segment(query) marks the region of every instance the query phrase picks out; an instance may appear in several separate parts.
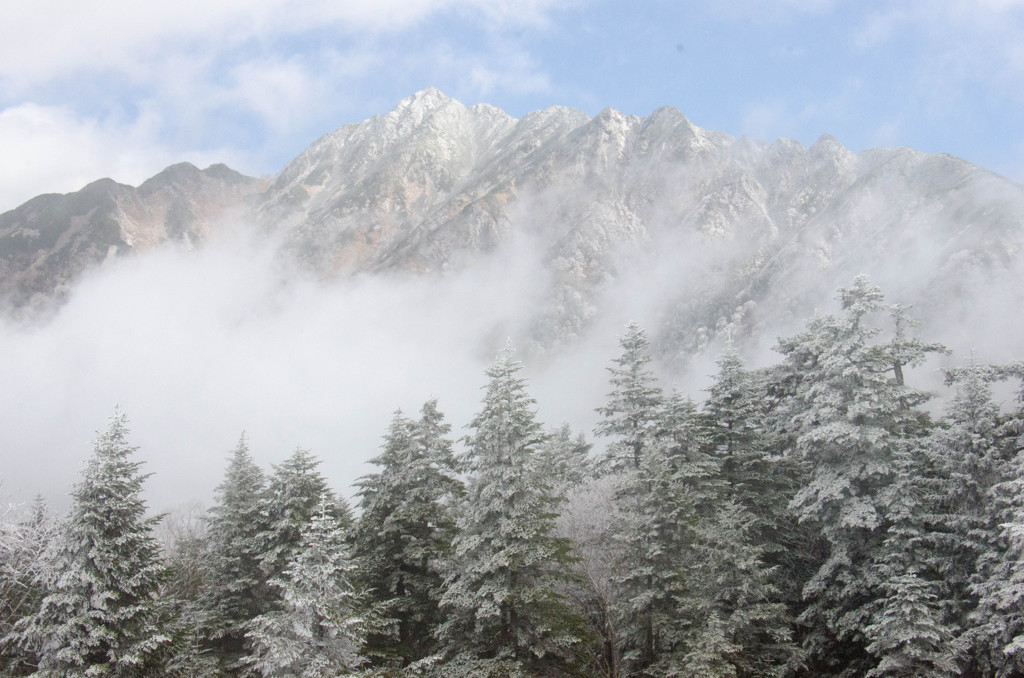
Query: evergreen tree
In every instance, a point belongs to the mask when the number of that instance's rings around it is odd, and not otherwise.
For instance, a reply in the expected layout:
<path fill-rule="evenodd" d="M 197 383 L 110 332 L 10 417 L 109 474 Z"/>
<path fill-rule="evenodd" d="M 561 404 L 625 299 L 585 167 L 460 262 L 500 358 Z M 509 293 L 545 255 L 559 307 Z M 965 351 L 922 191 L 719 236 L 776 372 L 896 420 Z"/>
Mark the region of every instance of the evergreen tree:
<path fill-rule="evenodd" d="M 46 547 L 54 535 L 53 525 L 47 518 L 47 508 L 43 499 L 38 497 L 26 516 L 10 507 L 0 518 L 0 675 L 18 676 L 28 674 L 37 661 L 34 655 L 17 647 L 17 635 L 12 633 L 17 623 L 37 611 L 43 596 L 43 591 L 38 583 Z"/>
<path fill-rule="evenodd" d="M 955 643 L 969 675 L 989 664 L 986 634 L 989 619 L 972 620 L 978 600 L 970 588 L 979 580 L 979 570 L 985 561 L 993 562 L 989 555 L 1000 550 L 999 515 L 992 509 L 991 490 L 1009 476 L 1010 469 L 1003 439 L 999 434 L 1000 413 L 992 397 L 991 384 L 1000 378 L 998 369 L 971 360 L 966 367 L 946 371 L 946 382 L 956 387 L 941 426 L 931 431 L 924 448 L 928 461 L 920 470 L 923 493 L 921 504 L 915 512 L 925 528 L 917 552 L 927 558 L 921 574 L 942 583 L 937 600 L 949 625 L 959 633 Z"/>
<path fill-rule="evenodd" d="M 396 412 L 384 441 L 381 454 L 370 460 L 382 470 L 358 480 L 361 515 L 355 531 L 356 556 L 364 573 L 363 582 L 380 613 L 391 622 L 385 629 L 368 637 L 367 654 L 377 664 L 405 666 L 429 655 L 434 651 L 434 633 L 441 619 L 438 603 L 443 580 L 439 564 L 449 553 L 454 532 L 453 501 L 462 495 L 462 486 L 455 476 L 451 442 L 445 437 L 451 429 L 437 408 L 436 400 L 429 400 L 422 408 L 420 421 L 415 422 Z"/>
<path fill-rule="evenodd" d="M 333 496 L 325 478 L 319 471 L 320 460 L 306 450 L 299 448 L 281 464 L 274 466 L 264 498 L 262 510 L 266 526 L 259 536 L 260 546 L 260 567 L 264 577 L 270 579 L 279 578 L 301 542 L 302 532 L 315 514 L 322 496 Z M 350 530 L 353 522 L 350 509 L 343 499 L 335 498 L 331 504 L 330 511 L 343 530 Z"/>
<path fill-rule="evenodd" d="M 551 495 L 549 481 L 538 473 L 538 453 L 545 439 L 519 372 L 520 366 L 509 347 L 486 374 L 490 377 L 482 409 L 472 420 L 463 462 L 468 473 L 467 497 L 457 520 L 458 529 L 441 604 L 450 617 L 439 632 L 447 659 L 445 674 L 481 676 L 547 676 L 572 666 L 574 650 L 581 644 L 580 620 L 570 612 L 566 601 L 559 593 L 559 580 L 565 576 L 569 543 L 553 535 L 556 498 Z"/>
<path fill-rule="evenodd" d="M 1017 398 L 1018 408 L 997 430 L 997 436 L 1004 441 L 1003 455 L 1009 459 L 1003 479 L 991 488 L 989 509 L 993 527 L 992 548 L 979 556 L 977 570 L 970 590 L 979 597 L 977 608 L 969 618 L 972 629 L 972 656 L 987 675 L 1011 676 L 1024 674 L 1024 362 L 997 369 L 999 377 L 1013 377 L 1021 380 Z"/>
<path fill-rule="evenodd" d="M 247 661 L 265 677 L 300 676 L 304 678 L 330 678 L 351 673 L 366 660 L 359 654 L 367 632 L 367 621 L 362 615 L 362 603 L 352 581 L 354 566 L 349 548 L 345 541 L 345 531 L 333 514 L 337 511 L 333 498 L 325 493 L 321 498 L 310 521 L 301 531 L 300 543 L 293 549 L 281 576 L 271 581 L 271 585 L 280 590 L 281 608 L 258 617 L 251 622 L 249 635 L 253 649 Z"/>
<path fill-rule="evenodd" d="M 209 510 L 207 543 L 205 550 L 205 605 L 209 620 L 209 635 L 213 642 L 212 646 L 226 669 L 237 667 L 239 660 L 248 654 L 245 636 L 250 621 L 266 610 L 269 598 L 265 575 L 260 567 L 264 544 L 261 537 L 268 527 L 266 511 L 266 481 L 263 473 L 253 460 L 244 434 L 229 457 L 224 479 L 215 491 L 215 505 Z"/>
<path fill-rule="evenodd" d="M 623 351 L 622 356 L 614 360 L 615 366 L 607 368 L 611 375 L 612 392 L 608 394 L 606 405 L 596 410 L 603 417 L 595 429 L 595 435 L 608 437 L 612 439 L 607 448 L 603 465 L 607 471 L 616 472 L 629 468 L 637 469 L 640 465 L 644 449 L 653 435 L 663 394 L 647 364 L 651 361 L 646 333 L 635 323 L 631 322 L 627 326 L 625 335 L 619 340 Z"/>
<path fill-rule="evenodd" d="M 711 447 L 711 454 L 720 459 L 722 479 L 728 484 L 727 494 L 744 509 L 746 525 L 742 534 L 750 548 L 756 549 L 764 566 L 772 571 L 773 585 L 778 589 L 776 600 L 784 602 L 793 616 L 801 609 L 803 585 L 821 564 L 817 558 L 819 540 L 813 527 L 801 524 L 787 506 L 805 474 L 801 462 L 793 456 L 785 454 L 786 437 L 773 422 L 773 410 L 783 397 L 781 384 L 775 382 L 779 372 L 771 368 L 752 371 L 745 369 L 739 353 L 730 344 L 718 359 L 718 372 L 702 408 L 705 436 Z"/>
<path fill-rule="evenodd" d="M 687 599 L 687 571 L 692 562 L 697 522 L 696 508 L 669 455 L 667 441 L 645 443 L 637 467 L 621 474 L 615 497 L 615 519 L 612 526 L 618 547 L 615 583 L 619 586 L 613 604 L 624 669 L 627 675 L 649 675 L 649 671 L 670 672 L 679 669 L 670 656 L 679 649 L 692 619 L 682 612 L 681 602 Z"/>
<path fill-rule="evenodd" d="M 591 447 L 582 434 L 574 436 L 571 427 L 567 423 L 548 433 L 546 442 L 540 450 L 540 474 L 550 480 L 555 496 L 563 496 L 573 488 L 588 480 L 592 474 L 591 462 L 588 455 Z"/>
<path fill-rule="evenodd" d="M 804 589 L 809 604 L 802 617 L 814 632 L 804 640 L 812 659 L 823 672 L 842 665 L 849 675 L 865 674 L 874 663 L 866 651 L 864 630 L 871 620 L 880 582 L 871 562 L 880 555 L 889 524 L 886 490 L 896 481 L 896 456 L 902 442 L 923 432 L 923 416 L 917 408 L 928 396 L 905 385 L 902 367 L 921 363 L 927 353 L 938 348 L 907 340 L 901 333 L 903 312 L 897 310 L 897 336 L 889 346 L 874 342 L 880 330 L 870 325 L 870 316 L 884 309 L 882 292 L 861 275 L 850 289 L 839 290 L 844 315 L 814 317 L 805 332 L 779 343 L 795 388 L 781 417 L 788 419 L 795 457 L 808 465 L 810 474 L 789 504 L 801 521 L 815 526 L 828 544 L 828 557 Z"/>
<path fill-rule="evenodd" d="M 207 553 L 205 549 L 208 540 L 206 515 L 196 515 L 193 505 L 164 517 L 161 527 L 163 535 L 163 557 L 167 572 L 159 591 L 159 621 L 169 640 L 160 649 L 158 658 L 162 675 L 175 678 L 202 678 L 221 675 L 221 660 L 210 646 L 209 637 L 213 622 L 207 597 L 212 590 L 207 578 Z"/>
<path fill-rule="evenodd" d="M 768 387 L 764 382 L 766 375 L 746 370 L 738 352 L 730 344 L 717 362 L 718 372 L 702 407 L 704 435 L 710 447 L 710 453 L 719 459 L 722 479 L 730 486 L 729 494 L 748 510 L 756 525 L 753 534 L 769 549 L 780 547 L 782 541 L 793 532 L 794 527 L 786 507 L 795 489 L 793 485 L 798 474 L 792 463 L 781 455 L 774 454 L 769 434 Z"/>
<path fill-rule="evenodd" d="M 873 573 L 878 583 L 876 609 L 864 632 L 869 641 L 867 651 L 878 659 L 878 663 L 867 675 L 871 678 L 886 676 L 903 677 L 936 677 L 960 675 L 953 639 L 955 628 L 950 625 L 943 609 L 942 594 L 945 587 L 941 580 L 935 578 L 932 569 L 934 554 L 928 539 L 925 487 L 927 482 L 920 474 L 925 465 L 915 457 L 920 456 L 918 441 L 909 439 L 895 453 L 896 479 L 887 491 L 888 531 L 874 562 Z"/>
<path fill-rule="evenodd" d="M 36 613 L 18 622 L 18 643 L 38 656 L 38 676 L 148 675 L 154 653 L 167 639 L 156 625 L 156 594 L 164 570 L 152 529 L 160 518 L 147 518 L 141 494 L 145 475 L 139 472 L 140 463 L 131 459 L 137 449 L 128 444 L 127 417 L 117 411 L 107 431 L 97 436 L 92 457 L 72 493 L 72 506 L 44 556 L 44 567 L 36 579 L 45 595 Z"/>
<path fill-rule="evenodd" d="M 680 483 L 675 483 L 667 452 L 671 446 L 665 437 L 664 398 L 648 365 L 651 361 L 646 334 L 634 323 L 630 323 L 620 341 L 622 354 L 610 368 L 612 389 L 605 406 L 596 410 L 604 416 L 595 429 L 595 434 L 612 438 L 607 447 L 605 468 L 615 476 L 614 519 L 609 526 L 616 544 L 614 589 L 610 603 L 613 619 L 605 626 L 616 629 L 617 647 L 611 647 L 606 637 L 606 661 L 612 666 L 619 657 L 626 672 L 642 672 L 652 665 L 661 651 L 672 644 L 665 635 L 676 635 L 676 596 L 681 595 L 683 584 L 681 554 L 692 540 L 694 506 Z"/>

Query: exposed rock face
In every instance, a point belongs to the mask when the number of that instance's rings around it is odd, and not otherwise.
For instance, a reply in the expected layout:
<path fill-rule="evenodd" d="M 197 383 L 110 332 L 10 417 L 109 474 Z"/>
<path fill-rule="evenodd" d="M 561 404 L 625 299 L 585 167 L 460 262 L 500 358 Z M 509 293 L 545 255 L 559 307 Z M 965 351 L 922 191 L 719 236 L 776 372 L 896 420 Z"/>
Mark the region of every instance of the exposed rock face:
<path fill-rule="evenodd" d="M 240 174 L 223 165 L 215 165 L 203 170 L 183 162 L 169 167 L 136 188 L 103 178 L 74 193 L 42 195 L 0 216 L 0 294 L 15 308 L 37 305 L 63 298 L 81 273 L 114 257 L 148 250 L 167 242 L 178 242 L 190 246 L 202 243 L 221 220 L 245 207 L 246 200 L 263 187 L 263 182 Z"/>
<path fill-rule="evenodd" d="M 284 254 L 320 277 L 395 270 L 429 273 L 453 269 L 520 236 L 532 240 L 549 290 L 531 322 L 537 343 L 548 348 L 574 341 L 600 314 L 610 295 L 629 296 L 623 286 L 633 280 L 660 322 L 654 336 L 683 356 L 699 351 L 716 335 L 753 336 L 787 313 L 800 318 L 860 271 L 900 285 L 900 300 L 917 303 L 922 314 L 941 314 L 969 301 L 985 285 L 1001 285 L 1023 266 L 1024 188 L 957 158 L 893 148 L 854 154 L 826 135 L 808 148 L 790 139 L 765 143 L 700 129 L 673 108 L 663 108 L 642 119 L 607 109 L 592 119 L 577 110 L 554 107 L 515 119 L 488 105 L 467 107 L 431 88 L 402 101 L 392 112 L 340 128 L 315 142 L 265 186 L 219 165 L 200 172 L 187 164 L 172 167 L 135 189 L 103 180 L 67 196 L 41 196 L 0 217 L 0 290 L 22 305 L 36 295 L 59 294 L 85 269 L 113 255 L 150 248 L 168 241 L 203 242 L 219 216 L 240 208 L 265 231 L 281 239 Z"/>

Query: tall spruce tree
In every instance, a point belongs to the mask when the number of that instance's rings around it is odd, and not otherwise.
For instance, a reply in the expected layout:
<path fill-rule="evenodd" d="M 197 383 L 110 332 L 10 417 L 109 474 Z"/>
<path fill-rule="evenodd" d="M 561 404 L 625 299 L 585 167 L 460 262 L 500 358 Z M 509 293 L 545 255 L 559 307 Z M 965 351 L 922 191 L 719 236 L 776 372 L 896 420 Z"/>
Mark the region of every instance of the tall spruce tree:
<path fill-rule="evenodd" d="M 782 413 L 793 441 L 792 454 L 808 465 L 810 473 L 789 504 L 801 521 L 814 525 L 828 543 L 828 557 L 805 587 L 808 605 L 802 616 L 813 632 L 804 639 L 813 670 L 821 672 L 844 670 L 850 675 L 866 674 L 876 663 L 866 650 L 869 641 L 864 632 L 876 609 L 876 600 L 882 595 L 878 573 L 871 563 L 884 552 L 883 542 L 891 522 L 886 501 L 897 474 L 896 458 L 903 442 L 923 432 L 921 405 L 928 396 L 904 384 L 903 367 L 917 365 L 936 347 L 904 339 L 898 321 L 896 337 L 889 345 L 876 342 L 881 330 L 871 324 L 873 315 L 885 309 L 882 292 L 861 275 L 850 288 L 838 292 L 844 314 L 819 316 L 809 322 L 807 331 L 780 342 L 778 350 L 785 356 L 785 368 L 792 373 L 793 392 Z"/>
<path fill-rule="evenodd" d="M 117 411 L 108 429 L 97 437 L 91 458 L 72 494 L 72 505 L 44 556 L 44 566 L 36 578 L 44 594 L 37 612 L 17 623 L 18 643 L 38 656 L 37 676 L 142 676 L 154 673 L 153 655 L 168 639 L 157 626 L 156 595 L 164 570 L 153 529 L 159 518 L 146 516 L 146 506 L 140 495 L 146 475 L 140 472 L 141 462 L 132 460 L 137 448 L 129 445 L 126 415 Z"/>
<path fill-rule="evenodd" d="M 264 677 L 332 678 L 353 673 L 365 660 L 360 653 L 367 632 L 368 622 L 361 597 L 353 583 L 355 567 L 349 547 L 345 542 L 345 531 L 334 515 L 337 509 L 334 499 L 324 493 L 308 523 L 301 530 L 300 543 L 291 551 L 287 565 L 279 577 L 270 581 L 271 585 L 280 590 L 280 607 L 251 621 L 249 635 L 252 642 L 252 654 L 247 660 Z"/>
<path fill-rule="evenodd" d="M 1002 479 L 991 488 L 988 511 L 991 517 L 991 535 L 987 540 L 993 547 L 979 556 L 977 568 L 970 591 L 978 596 L 978 606 L 969 617 L 972 656 L 983 671 L 982 675 L 1013 676 L 1024 674 L 1024 363 L 1018 363 L 997 369 L 998 377 L 1020 379 L 1017 397 L 1018 408 L 1003 421 L 996 432 L 1001 441 L 1002 455 L 1007 461 Z"/>
<path fill-rule="evenodd" d="M 581 645 L 581 622 L 558 591 L 567 570 L 569 543 L 553 534 L 556 498 L 551 495 L 550 480 L 538 473 L 538 455 L 545 438 L 522 379 L 518 375 L 520 368 L 509 346 L 487 372 L 489 379 L 481 411 L 472 419 L 463 464 L 468 474 L 466 499 L 457 518 L 458 529 L 441 603 L 449 617 L 439 632 L 446 657 L 445 675 L 486 676 L 529 676 L 554 675 L 572 668 L 576 648 Z"/>
<path fill-rule="evenodd" d="M 322 496 L 333 496 L 326 479 L 318 469 L 321 461 L 307 450 L 298 448 L 280 464 L 274 466 L 264 498 L 262 511 L 265 516 L 265 528 L 259 535 L 261 553 L 260 566 L 265 578 L 279 578 L 301 541 L 303 530 L 315 514 Z M 330 511 L 343 530 L 350 530 L 352 526 L 351 510 L 343 499 L 335 498 L 331 505 Z"/>
<path fill-rule="evenodd" d="M 42 497 L 38 497 L 26 515 L 11 506 L 0 517 L 0 675 L 11 676 L 28 675 L 37 661 L 34 654 L 17 647 L 17 635 L 12 633 L 18 621 L 31 615 L 38 609 L 44 593 L 38 581 L 44 565 L 43 554 L 54 536 L 54 525 L 47 517 L 47 506 Z"/>
<path fill-rule="evenodd" d="M 956 622 L 949 618 L 943 603 L 944 584 L 934 571 L 935 555 L 927 524 L 932 514 L 929 508 L 921 440 L 911 438 L 904 441 L 894 453 L 895 481 L 884 491 L 888 496 L 885 502 L 888 516 L 888 529 L 878 553 L 874 555 L 873 573 L 878 582 L 874 614 L 863 630 L 870 642 L 866 650 L 877 658 L 877 665 L 867 674 L 868 678 L 925 676 L 948 677 L 960 675 L 954 638 Z"/>
<path fill-rule="evenodd" d="M 974 675 L 990 663 L 985 648 L 987 620 L 970 620 L 976 609 L 977 599 L 970 587 L 978 580 L 979 568 L 988 555 L 999 551 L 998 515 L 992 510 L 991 489 L 1006 478 L 1009 470 L 1004 441 L 998 433 L 1001 415 L 992 395 L 991 384 L 1000 378 L 998 369 L 979 363 L 972 358 L 966 367 L 946 370 L 946 382 L 956 388 L 939 426 L 922 441 L 925 460 L 916 474 L 922 488 L 920 503 L 914 512 L 923 532 L 914 551 L 926 560 L 920 570 L 921 576 L 939 582 L 938 603 L 945 618 L 957 636 L 951 646 L 958 650 L 959 659 L 967 675 Z"/>
<path fill-rule="evenodd" d="M 436 399 L 424 404 L 419 421 L 413 421 L 396 411 L 384 440 L 381 453 L 369 461 L 381 469 L 357 481 L 361 513 L 355 532 L 355 554 L 364 573 L 362 579 L 369 596 L 389 623 L 379 632 L 368 635 L 366 654 L 377 665 L 401 667 L 430 655 L 435 649 L 435 631 L 442 618 L 438 605 L 443 578 L 439 565 L 449 553 L 455 531 L 453 505 L 464 489 L 455 475 L 452 445 L 446 437 L 450 430 L 437 406 Z"/>
<path fill-rule="evenodd" d="M 226 669 L 233 670 L 248 652 L 245 636 L 250 621 L 266 610 L 270 597 L 265 575 L 261 568 L 261 557 L 265 548 L 261 535 L 269 528 L 266 510 L 266 478 L 249 453 L 248 444 L 243 433 L 229 457 L 224 479 L 215 491 L 215 503 L 209 512 L 208 523 L 209 527 L 204 556 L 205 574 L 205 605 L 209 618 L 208 634 L 212 642 L 211 647 Z"/>
<path fill-rule="evenodd" d="M 613 361 L 615 365 L 607 368 L 611 375 L 612 391 L 608 394 L 606 404 L 596 410 L 603 417 L 595 428 L 595 435 L 610 438 L 603 464 L 605 470 L 612 472 L 639 468 L 645 447 L 653 437 L 662 400 L 662 392 L 648 364 L 652 360 L 646 334 L 634 321 L 627 325 L 625 334 L 619 339 L 623 354 Z"/>

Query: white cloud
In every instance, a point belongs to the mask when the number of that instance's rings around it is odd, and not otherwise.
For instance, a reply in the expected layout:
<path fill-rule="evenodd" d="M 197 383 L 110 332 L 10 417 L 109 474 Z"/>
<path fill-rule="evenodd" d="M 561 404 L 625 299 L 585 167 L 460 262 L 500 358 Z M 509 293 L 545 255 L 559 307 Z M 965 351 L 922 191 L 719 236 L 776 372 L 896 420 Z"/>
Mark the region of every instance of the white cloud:
<path fill-rule="evenodd" d="M 152 3 L 129 0 L 100 0 L 86 3 L 63 0 L 38 0 L 5 7 L 4 20 L 0 25 L 0 81 L 17 90 L 83 71 L 112 71 L 137 75 L 140 66 L 211 44 L 223 52 L 253 39 L 265 45 L 276 39 L 312 30 L 341 29 L 353 34 L 402 30 L 432 14 L 448 10 L 473 12 L 490 25 L 518 26 L 542 23 L 547 12 L 565 0 L 534 0 L 525 3 L 491 2 L 484 0 L 306 0 L 181 0 L 175 3 Z"/>
<path fill-rule="evenodd" d="M 182 0 L 176 3 L 141 3 L 134 0 L 100 0 L 84 3 L 61 0 L 38 0 L 5 7 L 0 36 L 0 212 L 42 192 L 74 190 L 104 175 L 135 184 L 174 161 L 225 162 L 244 172 L 272 172 L 314 137 L 332 128 L 353 97 L 364 91 L 373 72 L 392 78 L 406 77 L 414 87 L 425 87 L 424 74 L 459 78 L 459 94 L 480 96 L 499 88 L 516 93 L 549 92 L 552 84 L 528 53 L 519 51 L 501 36 L 509 29 L 548 27 L 550 12 L 584 0 L 346 0 Z M 426 42 L 404 44 L 396 36 L 443 12 L 476 25 L 490 36 L 485 51 L 475 53 L 454 46 L 446 73 L 429 58 L 444 36 L 426 36 Z M 218 149 L 226 144 L 250 148 L 245 158 Z M 412 63 L 408 77 L 394 71 L 402 63 Z"/>
<path fill-rule="evenodd" d="M 4 431 L 5 463 L 0 471 L 4 489 L 20 493 L 13 499 L 27 502 L 38 490 L 58 501 L 76 477 L 92 436 L 119 403 L 132 421 L 133 439 L 154 477 L 146 484 L 155 509 L 163 509 L 193 498 L 207 499 L 221 478 L 225 456 L 244 428 L 263 466 L 283 460 L 297 445 L 309 448 L 324 460 L 323 469 L 338 490 L 350 492 L 350 483 L 369 469 L 363 463 L 375 454 L 392 412 L 399 407 L 412 414 L 430 397 L 437 397 L 458 438 L 479 404 L 485 368 L 507 335 L 522 345 L 530 306 L 543 280 L 532 245 L 517 242 L 459 273 L 428 278 L 374 276 L 320 285 L 300 276 L 285 279 L 270 247 L 245 243 L 240 230 L 189 254 L 169 248 L 128 259 L 90 274 L 50 324 L 25 330 L 0 321 L 0 430 Z M 566 373 L 547 385 L 557 412 L 567 400 Z M 604 381 L 600 362 L 593 371 Z"/>

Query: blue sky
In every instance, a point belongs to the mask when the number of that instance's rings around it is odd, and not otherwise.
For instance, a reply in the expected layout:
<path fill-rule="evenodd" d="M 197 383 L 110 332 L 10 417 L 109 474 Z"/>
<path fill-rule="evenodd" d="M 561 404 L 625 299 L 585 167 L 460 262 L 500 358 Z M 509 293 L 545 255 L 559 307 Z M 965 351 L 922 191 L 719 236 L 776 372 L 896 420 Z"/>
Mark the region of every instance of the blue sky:
<path fill-rule="evenodd" d="M 908 146 L 926 151 L 951 153 L 1024 182 L 1024 0 L 635 0 L 216 0 L 85 0 L 8 1 L 0 25 L 0 210 L 9 209 L 39 193 L 72 191 L 103 175 L 134 185 L 171 163 L 186 160 L 202 166 L 221 161 L 249 174 L 270 175 L 323 133 L 389 109 L 412 92 L 432 85 L 466 104 L 488 102 L 516 116 L 553 104 L 573 106 L 593 115 L 608 106 L 643 117 L 662 105 L 674 106 L 699 126 L 767 140 L 788 136 L 808 145 L 827 132 L 855 151 L 874 146 Z"/>

